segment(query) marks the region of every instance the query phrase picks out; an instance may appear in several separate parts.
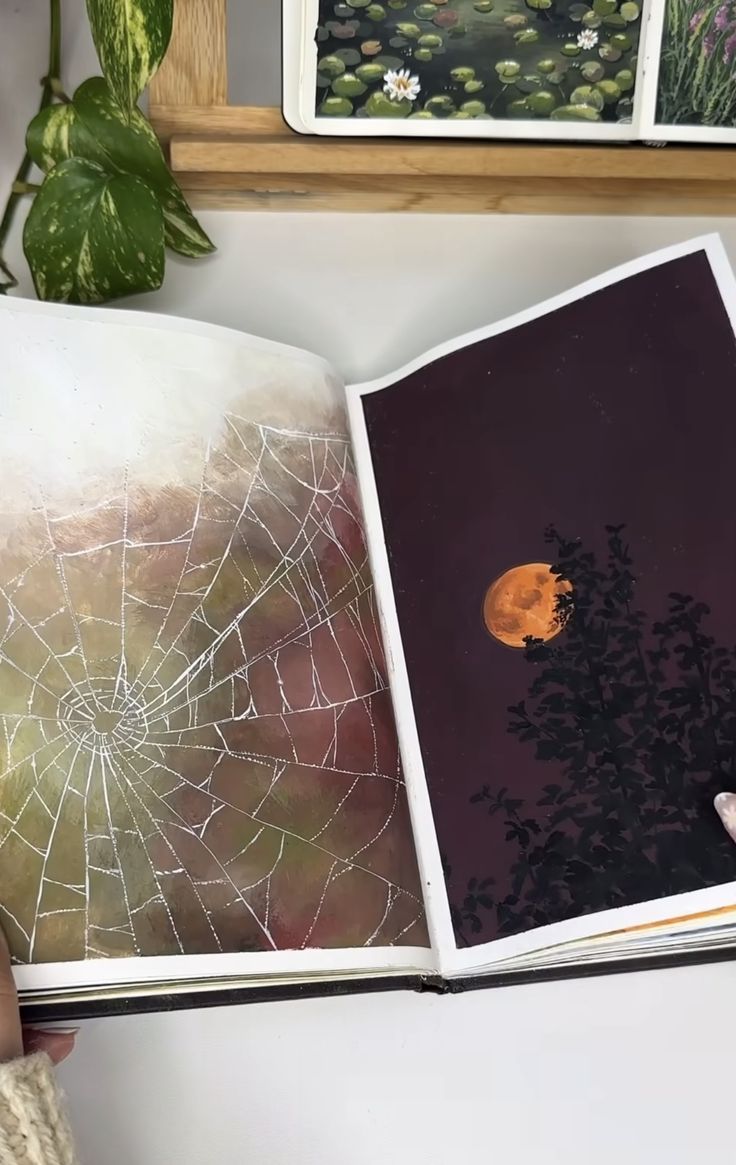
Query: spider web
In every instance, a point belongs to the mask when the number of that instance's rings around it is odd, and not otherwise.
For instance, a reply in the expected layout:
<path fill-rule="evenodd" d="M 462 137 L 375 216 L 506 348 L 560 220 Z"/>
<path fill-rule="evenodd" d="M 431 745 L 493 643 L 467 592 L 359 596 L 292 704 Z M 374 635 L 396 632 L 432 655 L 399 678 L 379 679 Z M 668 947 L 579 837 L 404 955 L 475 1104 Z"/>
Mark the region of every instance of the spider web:
<path fill-rule="evenodd" d="M 21 961 L 63 960 L 101 956 L 426 943 L 426 930 L 349 448 L 343 434 L 322 435 L 269 427 L 230 411 L 216 444 L 178 449 L 177 457 L 197 472 L 152 484 L 134 464 L 121 468 L 112 482 L 86 483 L 84 504 L 66 513 L 44 496 L 0 554 L 0 902 L 13 953 Z"/>

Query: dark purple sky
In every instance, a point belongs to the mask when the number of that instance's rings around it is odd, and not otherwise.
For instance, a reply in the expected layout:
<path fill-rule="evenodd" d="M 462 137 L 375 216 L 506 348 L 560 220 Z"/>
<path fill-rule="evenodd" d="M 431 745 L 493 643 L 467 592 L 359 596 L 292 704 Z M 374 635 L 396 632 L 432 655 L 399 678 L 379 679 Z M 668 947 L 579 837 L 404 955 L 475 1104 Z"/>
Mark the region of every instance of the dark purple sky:
<path fill-rule="evenodd" d="M 441 846 L 452 868 L 450 899 L 460 900 L 470 874 L 504 874 L 517 852 L 498 825 L 468 799 L 485 783 L 510 786 L 515 796 L 533 795 L 557 774 L 507 731 L 507 706 L 525 696 L 531 674 L 522 652 L 500 646 L 484 629 L 480 611 L 486 587 L 505 570 L 520 563 L 551 560 L 542 534 L 549 523 L 597 552 L 605 549 L 603 525 L 625 523 L 638 580 L 636 603 L 654 617 L 664 615 L 668 591 L 688 591 L 712 605 L 708 629 L 728 644 L 736 641 L 736 542 L 734 466 L 736 439 L 736 343 L 705 254 L 700 251 L 636 275 L 514 330 L 459 351 L 363 400 L 419 734 Z"/>

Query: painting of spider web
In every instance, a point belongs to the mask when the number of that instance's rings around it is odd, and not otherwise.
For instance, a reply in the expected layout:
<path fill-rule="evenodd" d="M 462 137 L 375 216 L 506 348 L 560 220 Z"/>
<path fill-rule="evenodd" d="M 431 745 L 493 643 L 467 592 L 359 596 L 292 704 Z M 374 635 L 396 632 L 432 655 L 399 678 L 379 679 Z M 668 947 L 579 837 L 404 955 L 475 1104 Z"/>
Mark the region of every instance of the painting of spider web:
<path fill-rule="evenodd" d="M 176 336 L 181 378 L 171 373 L 171 338 L 155 351 L 155 331 L 145 336 L 147 372 L 125 399 L 117 372 L 107 389 L 86 358 L 55 391 L 80 424 L 70 445 L 53 431 L 62 404 L 36 409 L 33 434 L 22 404 L 4 403 L 7 490 L 0 526 L 0 911 L 16 960 L 30 963 L 120 956 L 427 944 L 424 915 L 351 458 L 340 405 L 315 369 L 272 355 L 239 353 L 249 384 L 201 382 L 215 349 L 181 354 L 185 341 Z M 123 365 L 137 335 L 132 329 L 86 323 L 85 344 L 114 345 Z"/>

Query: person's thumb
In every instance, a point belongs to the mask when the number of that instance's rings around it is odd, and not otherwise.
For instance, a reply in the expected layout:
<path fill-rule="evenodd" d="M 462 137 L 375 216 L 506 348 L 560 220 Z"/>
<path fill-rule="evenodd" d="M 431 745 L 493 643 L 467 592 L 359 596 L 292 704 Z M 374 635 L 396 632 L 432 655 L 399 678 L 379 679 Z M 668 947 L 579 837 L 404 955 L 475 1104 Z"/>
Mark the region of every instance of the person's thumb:
<path fill-rule="evenodd" d="M 714 805 L 719 816 L 726 830 L 731 838 L 736 842 L 736 794 L 727 792 L 721 792 L 714 798 Z"/>
<path fill-rule="evenodd" d="M 23 1042 L 17 994 L 7 942 L 0 928 L 0 1063 L 23 1055 Z"/>

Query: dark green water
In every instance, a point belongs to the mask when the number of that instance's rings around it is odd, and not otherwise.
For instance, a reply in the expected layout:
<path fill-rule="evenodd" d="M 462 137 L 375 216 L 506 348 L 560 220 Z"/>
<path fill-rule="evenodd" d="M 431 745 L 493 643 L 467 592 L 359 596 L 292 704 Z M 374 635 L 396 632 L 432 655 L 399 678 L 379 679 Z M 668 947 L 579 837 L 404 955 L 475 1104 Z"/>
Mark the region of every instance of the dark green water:
<path fill-rule="evenodd" d="M 434 0 L 426 5 L 399 0 L 351 5 L 322 0 L 317 45 L 322 69 L 318 78 L 318 108 L 324 116 L 405 118 L 412 117 L 511 118 L 589 122 L 618 120 L 630 118 L 640 21 L 638 4 L 630 0 L 595 0 L 590 4 L 558 0 L 484 0 L 493 5 L 490 11 L 479 11 L 475 0 Z M 422 87 L 415 101 L 390 101 L 382 96 L 384 71 L 407 67 Z"/>

